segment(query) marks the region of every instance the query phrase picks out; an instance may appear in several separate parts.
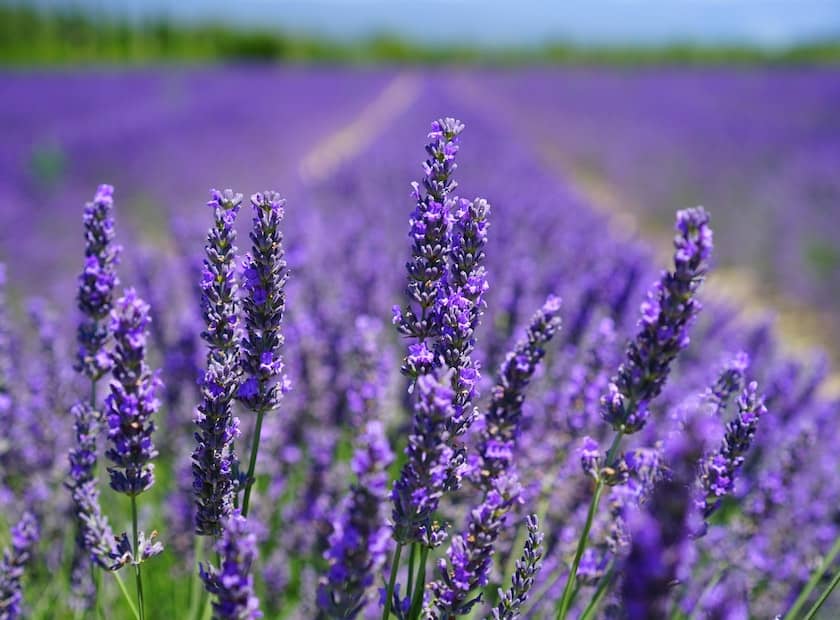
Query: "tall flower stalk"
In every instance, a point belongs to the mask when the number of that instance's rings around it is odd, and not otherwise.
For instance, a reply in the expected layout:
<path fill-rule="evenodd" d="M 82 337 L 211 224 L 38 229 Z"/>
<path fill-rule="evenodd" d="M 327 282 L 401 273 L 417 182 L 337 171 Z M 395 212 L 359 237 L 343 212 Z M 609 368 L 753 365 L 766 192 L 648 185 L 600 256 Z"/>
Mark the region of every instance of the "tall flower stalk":
<path fill-rule="evenodd" d="M 161 405 L 157 396 L 162 384 L 157 372 L 152 373 L 146 361 L 146 346 L 150 322 L 149 307 L 131 288 L 116 303 L 111 315 L 110 330 L 114 339 L 113 363 L 112 370 L 114 379 L 110 386 L 110 393 L 106 400 L 106 418 L 111 445 L 105 454 L 113 464 L 108 469 L 111 487 L 117 492 L 129 496 L 131 504 L 133 543 L 130 549 L 137 587 L 138 610 L 141 620 L 145 619 L 145 603 L 143 591 L 141 566 L 142 562 L 162 552 L 162 545 L 153 542 L 154 533 L 148 537 L 142 536 L 139 530 L 137 506 L 137 497 L 154 484 L 154 466 L 152 461 L 158 454 L 152 439 L 155 427 L 152 417 Z"/>
<path fill-rule="evenodd" d="M 454 537 L 447 553 L 449 562 L 441 560 L 439 567 L 440 577 L 430 585 L 434 598 L 425 614 L 430 617 L 444 619 L 467 613 L 479 598 L 469 598 L 474 589 L 486 586 L 495 544 L 504 527 L 507 514 L 520 498 L 520 487 L 514 466 L 515 447 L 519 438 L 522 413 L 526 389 L 545 354 L 545 347 L 560 328 L 560 298 L 550 295 L 546 302 L 531 319 L 526 335 L 505 358 L 485 419 L 485 425 L 479 441 L 479 463 L 474 467 L 477 485 L 482 492 L 482 502 L 468 514 L 465 530 L 461 535 Z"/>
<path fill-rule="evenodd" d="M 77 304 L 82 316 L 77 331 L 78 350 L 75 369 L 89 380 L 89 391 L 87 397 L 72 408 L 75 430 L 75 441 L 69 453 L 70 475 L 67 484 L 71 491 L 77 517 L 77 552 L 82 554 L 78 561 L 90 563 L 92 558 L 99 566 L 110 566 L 114 560 L 116 543 L 107 519 L 101 512 L 96 478 L 97 458 L 97 438 L 101 422 L 101 415 L 97 401 L 97 387 L 100 380 L 110 369 L 112 362 L 109 352 L 109 317 L 114 301 L 114 293 L 119 281 L 116 273 L 121 247 L 114 242 L 115 234 L 113 215 L 113 186 L 100 184 L 92 202 L 85 206 L 83 217 L 85 248 L 84 268 L 78 279 Z M 91 563 L 91 574 L 95 589 L 93 596 L 95 606 L 98 593 L 98 578 Z"/>
<path fill-rule="evenodd" d="M 238 399 L 257 415 L 247 472 L 243 481 L 244 489 L 241 512 L 243 517 L 247 516 L 254 483 L 261 431 L 265 414 L 276 410 L 283 395 L 290 388 L 288 378 L 284 375 L 281 351 L 284 340 L 281 330 L 286 301 L 285 286 L 288 276 L 284 255 L 283 238 L 280 226 L 284 216 L 284 200 L 275 192 L 255 193 L 250 199 L 254 210 L 253 229 L 250 235 L 253 247 L 244 262 L 244 285 L 247 295 L 244 299 L 245 335 L 241 342 L 241 363 L 245 378 L 238 390 Z"/>
<path fill-rule="evenodd" d="M 452 284 L 449 259 L 452 249 L 453 212 L 458 201 L 450 194 L 458 186 L 453 177 L 463 124 L 451 117 L 433 122 L 426 150 L 429 157 L 425 162 L 422 183 L 412 183 L 412 195 L 417 203 L 410 219 L 411 257 L 407 264 L 408 280 L 406 291 L 409 302 L 405 307 L 393 306 L 393 321 L 399 333 L 414 340 L 409 346 L 401 370 L 412 380 L 411 391 L 419 387 L 419 395 L 415 395 L 415 413 L 406 453 L 408 458 L 392 491 L 393 511 L 393 534 L 396 544 L 384 601 L 383 620 L 390 616 L 397 572 L 403 547 L 407 544 L 422 545 L 419 574 L 425 574 L 424 566 L 429 548 L 441 544 L 444 535 L 430 519 L 444 491 L 458 486 L 463 456 L 453 444 L 453 430 L 463 431 L 472 416 L 461 393 L 462 377 L 459 371 L 438 377 L 435 370 L 448 355 L 442 347 L 444 337 L 451 346 L 457 342 L 470 346 L 471 331 L 465 340 L 464 335 L 478 316 L 468 298 L 459 294 L 457 282 Z M 474 385 L 476 369 L 467 367 L 463 378 Z M 466 243 L 473 235 L 460 235 Z M 445 324 L 449 332 L 444 336 Z"/>
<path fill-rule="evenodd" d="M 514 620 L 519 617 L 521 608 L 527 600 L 529 594 L 534 585 L 534 581 L 541 567 L 543 535 L 539 530 L 539 523 L 536 515 L 529 515 L 526 519 L 528 534 L 521 557 L 517 560 L 512 578 L 511 587 L 505 591 L 499 590 L 499 602 L 491 613 L 491 619 L 496 620 Z"/>
<path fill-rule="evenodd" d="M 222 522 L 233 510 L 236 481 L 234 477 L 238 464 L 232 443 L 238 434 L 238 421 L 232 416 L 231 405 L 239 385 L 240 368 L 236 332 L 239 317 L 235 271 L 236 245 L 235 221 L 243 196 L 228 190 L 221 192 L 213 189 L 208 205 L 213 211 L 214 222 L 208 233 L 205 249 L 206 256 L 201 277 L 201 311 L 206 326 L 201 335 L 207 345 L 206 366 L 201 383 L 201 401 L 195 416 L 197 446 L 193 453 L 193 483 L 196 505 L 195 529 L 198 535 L 219 537 L 222 532 Z"/>
<path fill-rule="evenodd" d="M 615 434 L 604 461 L 607 467 L 612 467 L 624 436 L 641 430 L 648 419 L 650 401 L 660 394 L 677 354 L 689 344 L 688 332 L 701 308 L 696 294 L 705 277 L 713 245 L 709 217 L 702 207 L 678 211 L 674 244 L 674 272 L 664 272 L 641 306 L 641 315 L 637 336 L 628 344 L 625 359 L 601 400 L 601 417 L 613 427 Z M 602 475 L 597 480 L 557 612 L 558 620 L 564 620 L 571 604 L 578 570 L 606 482 Z"/>

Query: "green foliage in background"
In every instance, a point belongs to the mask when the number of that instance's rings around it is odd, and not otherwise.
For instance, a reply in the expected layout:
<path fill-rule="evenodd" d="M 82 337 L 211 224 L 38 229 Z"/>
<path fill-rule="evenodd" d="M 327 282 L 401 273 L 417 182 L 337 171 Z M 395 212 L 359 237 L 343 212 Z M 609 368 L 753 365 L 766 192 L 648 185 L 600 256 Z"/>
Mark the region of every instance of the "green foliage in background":
<path fill-rule="evenodd" d="M 0 64 L 19 66 L 75 64 L 142 64 L 168 62 L 202 63 L 224 61 L 241 61 L 350 64 L 392 63 L 407 64 L 482 64 L 505 65 L 537 64 L 612 65 L 679 64 L 804 64 L 840 62 L 840 41 L 834 40 L 775 50 L 733 46 L 706 47 L 680 44 L 656 47 L 585 47 L 560 43 L 554 43 L 532 48 L 483 49 L 469 46 L 432 46 L 419 44 L 384 35 L 352 43 L 344 43 L 316 37 L 273 30 L 242 30 L 215 23 L 193 25 L 177 24 L 161 19 L 146 21 L 141 23 L 99 18 L 85 12 L 69 10 L 43 12 L 18 4 L 0 5 Z"/>

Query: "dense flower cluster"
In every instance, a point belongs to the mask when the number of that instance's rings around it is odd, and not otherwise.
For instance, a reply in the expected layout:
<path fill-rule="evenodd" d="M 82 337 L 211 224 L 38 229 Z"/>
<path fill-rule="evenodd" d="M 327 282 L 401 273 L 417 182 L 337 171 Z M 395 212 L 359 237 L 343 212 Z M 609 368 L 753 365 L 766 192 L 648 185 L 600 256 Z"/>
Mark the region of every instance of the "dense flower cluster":
<path fill-rule="evenodd" d="M 394 506 L 392 518 L 394 526 L 394 536 L 398 543 L 421 541 L 428 546 L 438 546 L 442 541 L 443 534 L 433 517 L 441 498 L 451 483 L 448 479 L 449 467 L 453 457 L 453 451 L 449 444 L 448 420 L 455 414 L 454 394 L 447 376 L 438 377 L 433 374 L 424 374 L 418 380 L 412 432 L 409 436 L 406 451 L 407 460 L 398 479 L 395 483 L 391 495 Z"/>
<path fill-rule="evenodd" d="M 221 192 L 214 190 L 208 205 L 213 209 L 214 224 L 209 231 L 205 248 L 206 256 L 201 277 L 201 309 L 205 324 L 202 337 L 207 344 L 207 366 L 201 380 L 202 399 L 195 416 L 197 446 L 193 454 L 193 484 L 197 507 L 195 526 L 198 535 L 219 536 L 222 530 L 222 521 L 233 510 L 233 496 L 236 486 L 234 474 L 238 464 L 232 443 L 239 433 L 238 424 L 231 411 L 231 403 L 239 386 L 239 362 L 236 344 L 236 330 L 238 319 L 237 285 L 235 275 L 235 220 L 243 197 L 228 190 Z"/>
<path fill-rule="evenodd" d="M 78 330 L 79 351 L 77 365 L 94 382 L 109 370 L 111 361 L 106 350 L 108 331 L 105 323 L 112 308 L 114 291 L 119 282 L 116 273 L 121 247 L 114 243 L 115 230 L 112 213 L 113 205 L 113 187 L 109 185 L 100 185 L 92 202 L 88 203 L 84 211 L 85 247 L 85 262 L 83 271 L 79 277 L 78 306 L 85 318 L 80 324 Z"/>
<path fill-rule="evenodd" d="M 625 360 L 610 384 L 608 393 L 602 400 L 602 417 L 618 431 L 626 433 L 638 432 L 644 425 L 649 415 L 648 403 L 660 393 L 669 374 L 671 365 L 677 354 L 689 344 L 688 331 L 701 307 L 696 297 L 696 293 L 705 276 L 712 247 L 712 232 L 709 226 L 709 216 L 699 207 L 680 211 L 677 217 L 674 260 L 675 270 L 664 274 L 649 293 L 641 308 L 640 329 L 635 339 L 629 343 Z"/>
<path fill-rule="evenodd" d="M 426 150 L 430 158 L 425 163 L 422 184 L 413 183 L 412 195 L 417 205 L 410 219 L 412 246 L 411 260 L 407 264 L 409 278 L 407 294 L 413 305 L 401 309 L 398 305 L 393 308 L 395 325 L 402 334 L 416 338 L 419 342 L 406 358 L 402 370 L 410 376 L 416 376 L 430 367 L 433 362 L 430 349 L 424 345 L 426 340 L 441 336 L 440 303 L 445 297 L 444 279 L 447 273 L 447 262 L 451 247 L 452 212 L 455 201 L 449 194 L 458 186 L 452 176 L 457 167 L 455 159 L 459 149 L 459 136 L 465 125 L 454 119 L 449 118 L 433 122 Z"/>
<path fill-rule="evenodd" d="M 106 418 L 111 446 L 105 454 L 113 464 L 109 469 L 112 489 L 133 497 L 149 489 L 154 481 L 154 466 L 151 461 L 158 455 L 151 437 L 156 427 L 152 417 L 161 405 L 157 395 L 162 383 L 157 373 L 150 370 L 146 361 L 146 351 L 149 323 L 149 307 L 131 288 L 116 303 L 112 312 L 110 329 L 115 343 L 113 355 L 111 392 L 106 400 Z"/>
<path fill-rule="evenodd" d="M 283 374 L 283 364 L 281 353 L 283 338 L 280 329 L 286 304 L 284 287 L 288 277 L 280 227 L 284 214 L 284 201 L 274 192 L 257 193 L 250 198 L 255 214 L 253 221 L 254 227 L 251 237 L 253 244 L 251 254 L 247 255 L 243 265 L 244 285 L 247 295 L 242 302 L 245 319 L 245 335 L 240 345 L 242 365 L 245 376 L 238 390 L 238 397 L 250 410 L 266 412 L 276 408 L 283 393 L 288 390 L 288 380 Z"/>
<path fill-rule="evenodd" d="M 705 517 L 709 516 L 719 507 L 722 497 L 732 492 L 735 485 L 735 475 L 743 463 L 755 435 L 759 420 L 767 411 L 762 397 L 758 392 L 758 385 L 754 380 L 742 392 L 738 401 L 738 415 L 726 425 L 726 430 L 720 447 L 712 454 L 707 455 L 701 460 L 699 481 L 701 485 L 703 497 L 700 501 Z"/>
<path fill-rule="evenodd" d="M 551 295 L 531 319 L 526 336 L 506 358 L 502 365 L 498 383 L 493 389 L 491 402 L 484 416 L 484 427 L 478 449 L 481 458 L 480 475 L 483 480 L 492 480 L 509 467 L 513 459 L 514 445 L 519 435 L 525 391 L 540 361 L 545 355 L 545 347 L 560 328 L 560 298 Z"/>
<path fill-rule="evenodd" d="M 200 566 L 200 574 L 207 590 L 217 597 L 213 603 L 214 617 L 220 620 L 255 620 L 264 616 L 259 608 L 259 601 L 254 592 L 252 569 L 257 556 L 257 539 L 247 523 L 249 522 L 235 511 L 223 521 L 222 535 L 214 547 L 220 559 L 220 567 Z"/>

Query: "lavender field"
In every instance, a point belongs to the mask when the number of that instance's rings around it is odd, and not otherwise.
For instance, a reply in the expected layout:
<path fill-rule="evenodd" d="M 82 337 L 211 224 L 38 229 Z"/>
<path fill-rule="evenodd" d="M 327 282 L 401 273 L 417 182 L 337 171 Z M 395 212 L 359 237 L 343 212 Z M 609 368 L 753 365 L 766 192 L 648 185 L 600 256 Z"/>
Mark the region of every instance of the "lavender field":
<path fill-rule="evenodd" d="M 836 374 L 840 254 L 833 224 L 840 211 L 840 73 L 828 70 L 424 70 L 228 67 L 2 74 L 0 177 L 2 287 L 0 359 L 0 618 L 630 618 L 833 618 L 840 612 L 840 495 L 840 413 Z"/>

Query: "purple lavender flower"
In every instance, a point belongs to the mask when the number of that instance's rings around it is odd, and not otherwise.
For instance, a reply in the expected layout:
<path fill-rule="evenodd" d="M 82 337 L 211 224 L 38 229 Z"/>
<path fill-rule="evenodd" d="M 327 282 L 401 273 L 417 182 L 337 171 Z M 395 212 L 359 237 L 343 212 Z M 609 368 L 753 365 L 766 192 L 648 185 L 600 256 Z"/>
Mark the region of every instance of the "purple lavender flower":
<path fill-rule="evenodd" d="M 244 488 L 242 515 L 247 516 L 256 470 L 257 457 L 264 414 L 276 409 L 282 396 L 290 387 L 289 380 L 283 373 L 281 350 L 284 340 L 280 330 L 285 310 L 285 284 L 288 277 L 280 228 L 284 213 L 284 202 L 275 191 L 252 195 L 251 202 L 255 213 L 251 235 L 253 246 L 243 265 L 244 287 L 248 294 L 243 302 L 245 318 L 245 334 L 240 343 L 240 359 L 245 378 L 238 390 L 238 399 L 257 414 L 248 471 L 239 482 Z"/>
<path fill-rule="evenodd" d="M 410 220 L 412 245 L 412 256 L 407 265 L 409 280 L 407 289 L 410 305 L 402 309 L 398 306 L 394 307 L 394 323 L 401 334 L 418 339 L 421 343 L 430 338 L 438 337 L 441 332 L 441 322 L 437 314 L 440 299 L 446 296 L 443 284 L 447 271 L 447 262 L 451 247 L 452 212 L 454 204 L 450 194 L 458 185 L 451 176 L 457 167 L 454 160 L 459 148 L 459 136 L 464 126 L 455 119 L 448 118 L 432 122 L 432 130 L 428 136 L 430 140 L 426 147 L 429 158 L 424 164 L 424 176 L 422 183 L 425 193 L 421 193 L 420 184 L 414 183 L 412 193 L 416 201 L 416 207 Z M 407 359 L 403 365 L 403 372 L 415 378 L 427 369 L 413 367 Z"/>
<path fill-rule="evenodd" d="M 208 345 L 207 366 L 201 381 L 202 400 L 195 415 L 197 446 L 193 453 L 193 485 L 197 505 L 196 532 L 201 535 L 219 536 L 222 531 L 221 521 L 232 511 L 235 486 L 234 473 L 238 465 L 232 442 L 238 434 L 238 422 L 231 414 L 231 403 L 239 386 L 239 363 L 236 339 L 236 328 L 238 319 L 237 288 L 235 277 L 235 220 L 243 197 L 228 190 L 221 192 L 214 190 L 208 205 L 213 209 L 214 223 L 208 233 L 201 284 L 202 292 L 201 307 L 206 328 L 201 335 Z"/>
<path fill-rule="evenodd" d="M 108 469 L 113 490 L 134 497 L 149 489 L 154 481 L 154 466 L 151 461 L 158 455 L 152 440 L 155 424 L 151 417 L 157 412 L 160 404 L 157 394 L 162 384 L 157 372 L 151 372 L 146 361 L 146 343 L 150 321 L 148 304 L 138 297 L 134 289 L 128 289 L 116 303 L 112 311 L 109 329 L 115 341 L 112 370 L 115 379 L 111 383 L 111 392 L 106 399 L 106 418 L 108 426 L 108 436 L 113 445 L 105 452 L 114 465 Z"/>
<path fill-rule="evenodd" d="M 648 298 L 641 306 L 640 329 L 635 339 L 628 344 L 626 356 L 601 403 L 601 416 L 617 431 L 627 434 L 639 431 L 648 419 L 648 403 L 660 393 L 670 371 L 671 365 L 677 354 L 689 344 L 688 332 L 702 306 L 695 296 L 704 278 L 712 248 L 712 232 L 708 225 L 709 217 L 701 207 L 678 211 L 674 244 L 675 271 L 663 273 L 662 278 L 648 294 Z"/>
<path fill-rule="evenodd" d="M 453 376 L 453 388 L 456 392 L 456 403 L 463 408 L 474 398 L 476 384 L 479 378 L 479 368 L 470 356 L 475 346 L 475 334 L 484 306 L 483 296 L 489 287 L 484 266 L 490 206 L 485 199 L 478 198 L 472 201 L 461 199 L 455 212 L 448 274 L 445 278 L 446 295 L 439 299 L 437 313 L 441 322 L 441 332 L 436 344 L 436 353 L 446 366 L 456 370 Z M 466 418 L 461 425 L 452 429 L 456 436 L 470 423 Z"/>
<path fill-rule="evenodd" d="M 283 338 L 280 330 L 285 310 L 285 284 L 288 277 L 280 227 L 284 214 L 284 202 L 275 191 L 255 194 L 250 198 L 255 214 L 253 221 L 253 230 L 250 236 L 253 243 L 251 253 L 246 256 L 243 266 L 244 284 L 247 296 L 243 301 L 246 334 L 241 343 L 241 362 L 246 378 L 239 390 L 239 398 L 249 409 L 259 412 L 267 412 L 276 409 L 284 392 L 288 390 L 288 380 L 284 375 L 281 353 Z"/>
<path fill-rule="evenodd" d="M 512 576 L 511 587 L 506 591 L 499 590 L 499 603 L 491 612 L 492 620 L 514 620 L 519 617 L 521 607 L 526 601 L 541 566 L 543 534 L 539 530 L 537 515 L 529 515 L 526 519 L 528 534 L 521 557 L 516 561 L 515 570 Z"/>
<path fill-rule="evenodd" d="M 118 561 L 117 544 L 115 538 L 106 516 L 102 513 L 99 501 L 99 493 L 95 473 L 97 463 L 96 448 L 96 440 L 99 430 L 98 414 L 85 403 L 81 402 L 73 406 L 71 412 L 74 418 L 75 436 L 76 442 L 69 452 L 70 468 L 70 475 L 67 485 L 71 492 L 79 524 L 77 535 L 77 543 L 99 566 L 111 570 L 123 564 Z"/>
<path fill-rule="evenodd" d="M 699 485 L 702 490 L 702 498 L 698 499 L 703 511 L 704 517 L 708 518 L 720 505 L 721 498 L 733 491 L 735 476 L 740 468 L 751 445 L 760 419 L 767 411 L 762 397 L 758 392 L 758 384 L 753 381 L 742 392 L 738 402 L 739 411 L 735 419 L 728 423 L 720 447 L 715 453 L 704 456 L 700 462 Z"/>
<path fill-rule="evenodd" d="M 441 559 L 439 565 L 440 578 L 429 585 L 434 598 L 426 610 L 426 617 L 444 620 L 468 613 L 474 604 L 480 600 L 480 595 L 469 598 L 475 588 L 482 588 L 487 585 L 496 540 L 504 526 L 507 513 L 519 499 L 521 488 L 514 475 L 503 474 L 493 480 L 494 487 L 486 494 L 483 503 L 469 513 L 465 535 L 453 536 L 448 553 L 448 561 Z"/>
<path fill-rule="evenodd" d="M 418 392 L 411 432 L 406 449 L 407 460 L 392 490 L 391 497 L 394 504 L 392 517 L 394 538 L 400 544 L 418 541 L 430 547 L 438 546 L 442 540 L 443 533 L 432 517 L 447 486 L 448 480 L 448 469 L 454 453 L 448 442 L 447 422 L 455 414 L 454 402 L 455 394 L 451 387 L 451 381 L 447 375 L 438 378 L 433 374 L 421 375 L 417 382 Z"/>
<path fill-rule="evenodd" d="M 31 513 L 25 512 L 20 520 L 11 530 L 11 546 L 6 549 L 0 562 L 0 617 L 4 620 L 14 620 L 20 616 L 22 599 L 21 581 L 26 566 L 30 560 L 40 536 L 37 521 Z"/>
<path fill-rule="evenodd" d="M 384 561 L 390 532 L 383 524 L 381 507 L 387 495 L 387 469 L 394 457 L 387 442 L 382 424 L 378 421 L 371 421 L 366 426 L 352 461 L 352 468 L 357 479 L 332 525 L 332 531 L 325 557 L 329 563 L 327 575 L 321 578 L 318 594 L 318 605 L 322 612 L 331 618 L 355 618 L 364 608 L 368 601 L 367 593 Z"/>
<path fill-rule="evenodd" d="M 263 616 L 259 608 L 259 601 L 254 591 L 252 568 L 257 556 L 257 543 L 255 534 L 249 530 L 248 521 L 237 512 L 233 512 L 230 516 L 224 519 L 221 536 L 215 546 L 221 562 L 220 567 L 208 566 L 200 566 L 200 575 L 208 592 L 217 598 L 213 603 L 214 618 L 218 620 L 255 620 Z"/>
<path fill-rule="evenodd" d="M 502 365 L 498 382 L 493 389 L 492 399 L 485 416 L 485 425 L 478 449 L 481 460 L 481 475 L 483 479 L 493 479 L 512 463 L 514 445 L 519 434 L 525 391 L 545 353 L 545 347 L 560 328 L 560 299 L 552 294 L 534 315 L 529 325 L 526 335 L 507 356 Z"/>
<path fill-rule="evenodd" d="M 109 185 L 100 185 L 92 202 L 86 205 L 84 213 L 85 243 L 85 266 L 79 278 L 78 306 L 84 317 L 78 328 L 79 349 L 77 367 L 94 382 L 102 377 L 110 368 L 110 359 L 105 351 L 109 335 L 105 321 L 112 309 L 114 290 L 118 283 L 116 268 L 121 247 L 113 243 L 115 233 L 112 215 L 113 201 L 113 187 Z"/>

